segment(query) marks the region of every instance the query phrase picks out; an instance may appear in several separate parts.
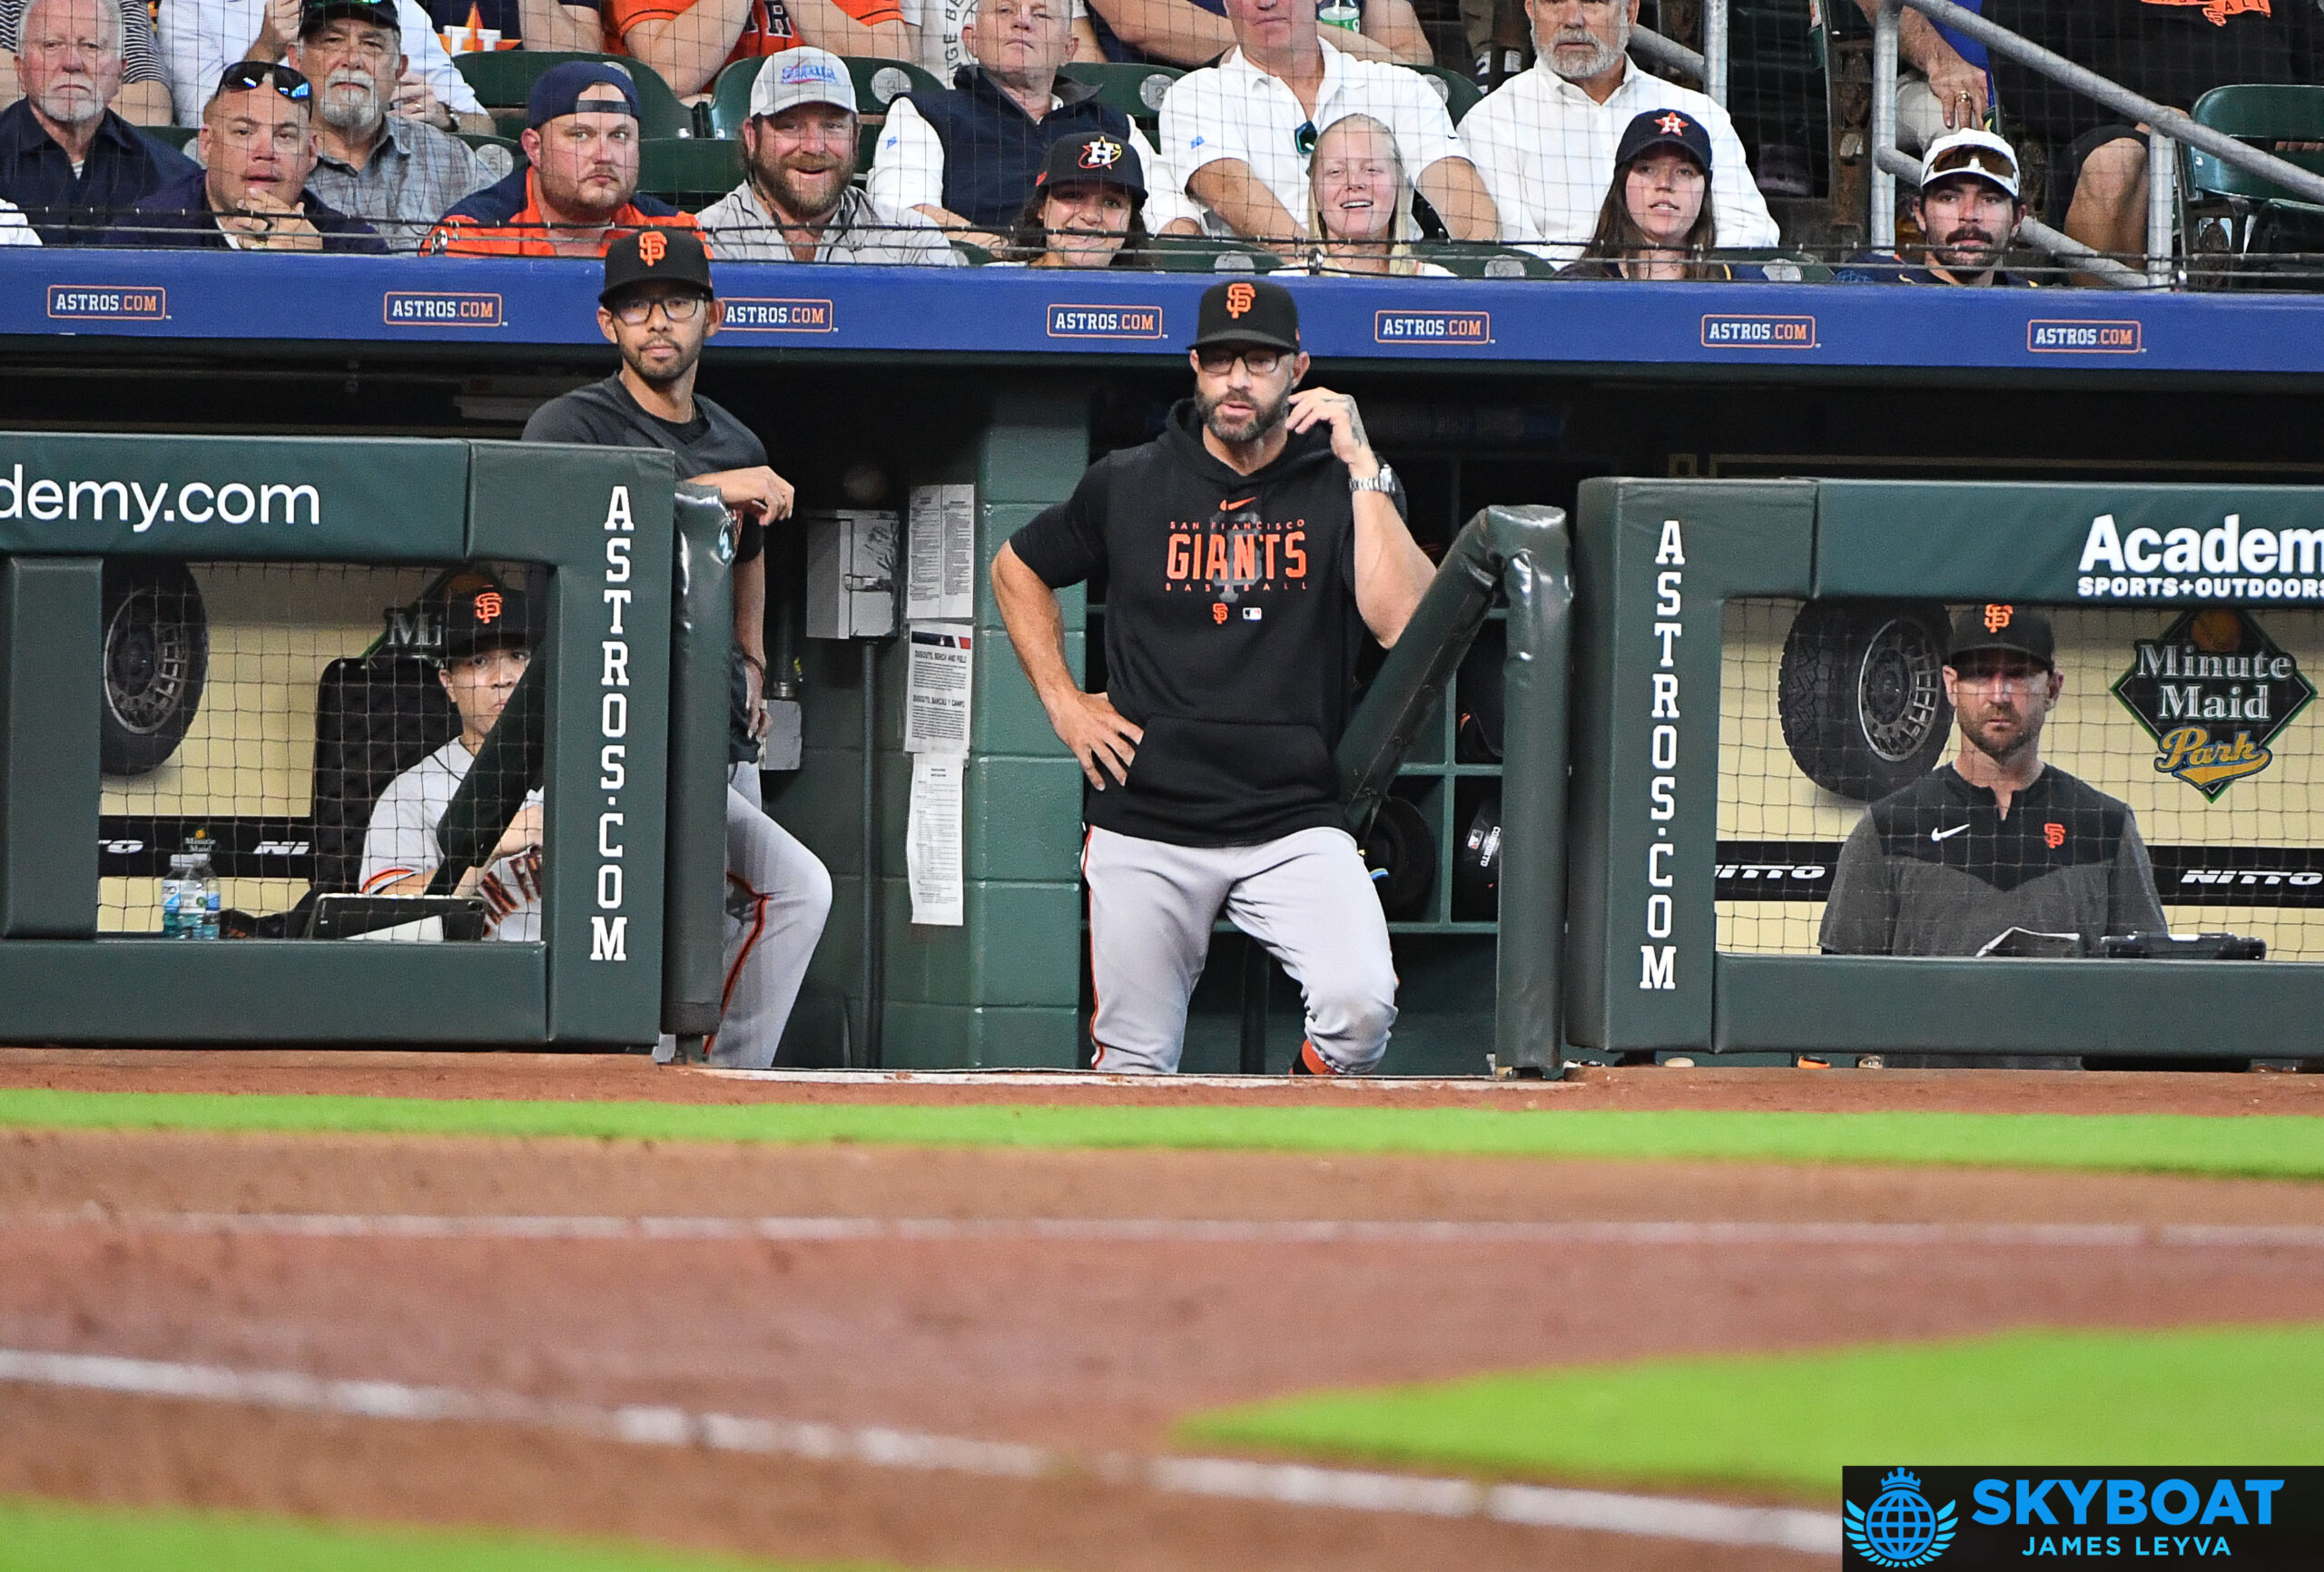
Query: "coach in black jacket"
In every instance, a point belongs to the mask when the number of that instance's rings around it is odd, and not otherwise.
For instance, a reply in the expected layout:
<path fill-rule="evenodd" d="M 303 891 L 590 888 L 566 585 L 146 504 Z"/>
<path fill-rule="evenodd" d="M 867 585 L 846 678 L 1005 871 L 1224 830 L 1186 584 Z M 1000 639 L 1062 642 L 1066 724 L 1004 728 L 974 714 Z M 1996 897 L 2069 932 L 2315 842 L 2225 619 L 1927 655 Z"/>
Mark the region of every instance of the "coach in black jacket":
<path fill-rule="evenodd" d="M 1066 502 L 1046 510 L 1000 549 L 991 580 L 1012 641 L 1059 737 L 1087 776 L 1085 872 L 1091 901 L 1097 1068 L 1168 1073 L 1179 1064 L 1187 1005 L 1220 909 L 1283 960 L 1305 994 L 1307 1032 L 1294 1073 L 1364 1073 L 1379 1063 L 1393 1017 L 1394 979 L 1384 919 L 1357 846 L 1344 826 L 1332 752 L 1346 720 L 1354 659 L 1365 631 L 1386 645 L 1401 634 L 1433 572 L 1404 526 L 1395 476 L 1373 452 L 1353 399 L 1322 388 L 1293 393 L 1307 368 L 1291 294 L 1272 282 L 1236 280 L 1206 292 L 1190 355 L 1197 387 L 1158 439 L 1101 458 Z M 1085 693 L 1067 666 L 1056 588 L 1105 575 L 1107 691 Z"/>

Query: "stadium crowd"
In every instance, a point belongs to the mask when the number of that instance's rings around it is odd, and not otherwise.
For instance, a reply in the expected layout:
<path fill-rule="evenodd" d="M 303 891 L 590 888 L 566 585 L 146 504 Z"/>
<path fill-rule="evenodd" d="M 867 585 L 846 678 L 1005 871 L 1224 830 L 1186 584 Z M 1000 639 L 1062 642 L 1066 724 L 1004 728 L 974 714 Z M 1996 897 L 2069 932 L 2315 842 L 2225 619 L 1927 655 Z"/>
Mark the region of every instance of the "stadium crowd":
<path fill-rule="evenodd" d="M 1059 267 L 1207 266 L 1230 251 L 1244 267 L 1344 274 L 1754 279 L 1793 259 L 1728 112 L 1631 58 L 1639 0 L 1524 0 L 1536 58 L 1486 93 L 1436 62 L 1410 0 L 0 0 L 0 243 L 586 257 L 650 221 L 697 223 L 715 256 L 734 260 Z M 1906 215 L 1915 251 L 1837 259 L 1841 280 L 2007 285 L 2030 281 L 2001 263 L 2026 211 L 2018 151 L 1991 125 L 2005 99 L 2054 165 L 2048 206 L 2093 248 L 2136 256 L 2147 244 L 2143 133 L 2002 67 L 1972 43 L 1906 12 L 1899 141 L 1925 160 Z M 2223 82 L 2317 82 L 2319 20 L 2310 8 L 1987 0 L 1985 14 L 2177 105 Z M 1145 73 L 1135 103 L 1108 67 Z"/>

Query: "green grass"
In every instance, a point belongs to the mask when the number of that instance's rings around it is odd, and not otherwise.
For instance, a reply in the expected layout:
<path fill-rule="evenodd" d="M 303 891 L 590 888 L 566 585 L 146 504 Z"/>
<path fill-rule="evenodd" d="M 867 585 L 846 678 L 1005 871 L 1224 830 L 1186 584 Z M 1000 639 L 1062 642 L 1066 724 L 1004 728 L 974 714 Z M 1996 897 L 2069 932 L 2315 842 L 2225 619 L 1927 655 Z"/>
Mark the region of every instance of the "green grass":
<path fill-rule="evenodd" d="M 746 1105 L 496 1101 L 317 1095 L 105 1093 L 0 1089 L 0 1126 L 632 1139 L 803 1144 L 845 1142 L 928 1146 L 1230 1149 L 1305 1153 L 1447 1154 L 1642 1160 L 1709 1160 L 2073 1169 L 2307 1178 L 2324 1177 L 2324 1118 L 2288 1115 L 2249 1116 L 2012 1115 L 1899 1112 L 1846 1114 L 1185 1106 Z"/>
<path fill-rule="evenodd" d="M 1880 1344 L 1773 1356 L 1672 1359 L 1494 1375 L 1446 1382 L 1313 1395 L 1211 1412 L 1181 1424 L 1184 1441 L 1420 1468 L 1669 1487 L 1748 1485 L 1819 1502 L 1837 1498 L 1842 1465 L 2324 1465 L 2324 1325 L 2201 1328 L 2153 1333 L 2033 1330 L 1959 1341 Z"/>
<path fill-rule="evenodd" d="M 0 1498 L 0 1572 L 841 1572 L 835 1566 L 772 1563 L 704 1553 L 485 1531 L 344 1526 L 251 1515 L 98 1507 Z"/>

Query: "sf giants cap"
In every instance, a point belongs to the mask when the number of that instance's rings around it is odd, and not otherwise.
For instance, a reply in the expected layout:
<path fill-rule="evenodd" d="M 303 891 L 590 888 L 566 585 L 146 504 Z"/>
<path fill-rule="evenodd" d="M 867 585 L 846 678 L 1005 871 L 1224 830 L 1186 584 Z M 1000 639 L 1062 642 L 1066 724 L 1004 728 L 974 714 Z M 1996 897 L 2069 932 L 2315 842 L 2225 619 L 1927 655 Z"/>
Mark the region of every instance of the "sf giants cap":
<path fill-rule="evenodd" d="M 1136 150 L 1123 139 L 1104 133 L 1065 138 L 1050 145 L 1044 167 L 1035 180 L 1036 187 L 1098 182 L 1117 185 L 1142 198 L 1146 193 L 1141 163 Z"/>
<path fill-rule="evenodd" d="M 1945 663 L 1953 665 L 1958 657 L 1975 653 L 2000 650 L 2022 654 L 2054 670 L 2054 644 L 2052 625 L 2046 614 L 2034 606 L 1999 603 L 1971 605 L 1954 619 Z"/>
<path fill-rule="evenodd" d="M 604 62 L 567 61 L 547 70 L 533 84 L 527 99 L 527 125 L 536 130 L 554 119 L 582 112 L 625 113 L 636 119 L 640 111 L 634 84 L 627 73 L 617 65 Z"/>
<path fill-rule="evenodd" d="M 630 288 L 646 283 L 675 282 L 692 287 L 706 298 L 714 298 L 708 255 L 699 231 L 690 225 L 650 228 L 618 235 L 606 248 L 600 302 L 609 305 L 615 297 Z"/>
<path fill-rule="evenodd" d="M 508 646 L 529 647 L 532 642 L 525 595 L 481 572 L 458 573 L 444 588 L 444 658 L 448 663 L 466 659 L 486 649 Z"/>
<path fill-rule="evenodd" d="M 1974 175 L 1997 187 L 2014 201 L 2020 195 L 2020 172 L 2017 158 L 2009 142 L 1992 133 L 1974 128 L 1951 133 L 1937 139 L 1927 150 L 1918 186 L 1924 191 L 1936 182 L 1956 175 Z"/>
<path fill-rule="evenodd" d="M 752 117 L 770 117 L 803 103 L 829 104 L 852 113 L 859 110 L 852 78 L 845 63 L 838 56 L 819 47 L 801 46 L 768 57 L 753 79 L 748 112 Z"/>
<path fill-rule="evenodd" d="M 1650 150 L 1666 146 L 1685 152 L 1707 175 L 1712 168 L 1712 150 L 1709 133 L 1699 120 L 1676 109 L 1661 108 L 1643 112 L 1631 119 L 1619 141 L 1615 161 L 1617 168 L 1623 167 Z"/>
<path fill-rule="evenodd" d="M 1216 284 L 1204 292 L 1198 308 L 1197 334 L 1189 346 L 1194 349 L 1219 344 L 1254 345 L 1296 352 L 1300 347 L 1298 315 L 1294 297 L 1284 287 L 1265 280 L 1253 280 Z"/>

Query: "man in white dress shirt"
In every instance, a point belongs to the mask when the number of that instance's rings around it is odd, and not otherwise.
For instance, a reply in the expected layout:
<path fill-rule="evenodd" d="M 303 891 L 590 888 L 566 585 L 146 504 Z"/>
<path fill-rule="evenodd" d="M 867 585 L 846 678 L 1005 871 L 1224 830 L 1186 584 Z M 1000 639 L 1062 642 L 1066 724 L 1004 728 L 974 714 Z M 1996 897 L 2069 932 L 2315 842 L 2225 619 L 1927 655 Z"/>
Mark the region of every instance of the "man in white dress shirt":
<path fill-rule="evenodd" d="M 1205 231 L 1282 244 L 1305 233 L 1310 159 L 1321 133 L 1346 115 L 1367 114 L 1391 129 L 1399 159 L 1454 240 L 1492 241 L 1501 237 L 1492 199 L 1432 83 L 1403 66 L 1356 59 L 1324 44 L 1312 0 L 1225 0 L 1239 46 L 1216 65 L 1190 72 L 1171 86 L 1160 113 L 1158 190 L 1185 193 L 1201 204 Z M 1191 222 L 1163 225 L 1164 232 L 1193 232 Z"/>
<path fill-rule="evenodd" d="M 179 125 L 200 125 L 202 112 L 225 66 L 244 59 L 281 64 L 300 41 L 304 0 L 169 0 L 161 10 L 159 38 Z M 442 131 L 491 133 L 495 125 L 468 84 L 453 65 L 429 16 L 417 0 L 398 0 L 400 35 L 409 56 L 408 70 L 395 88 L 389 113 L 421 121 Z"/>
<path fill-rule="evenodd" d="M 1503 225 L 1502 239 L 1561 262 L 1576 259 L 1593 230 L 1614 170 L 1616 144 L 1628 123 L 1642 111 L 1677 108 L 1707 129 L 1713 149 L 1711 192 L 1719 248 L 1768 248 L 1779 244 L 1778 230 L 1749 172 L 1743 149 L 1728 114 L 1706 96 L 1640 71 L 1625 54 L 1638 14 L 1638 0 L 1527 0 L 1538 60 L 1531 68 L 1510 80 L 1472 109 L 1461 124 L 1463 143 L 1487 182 Z"/>

